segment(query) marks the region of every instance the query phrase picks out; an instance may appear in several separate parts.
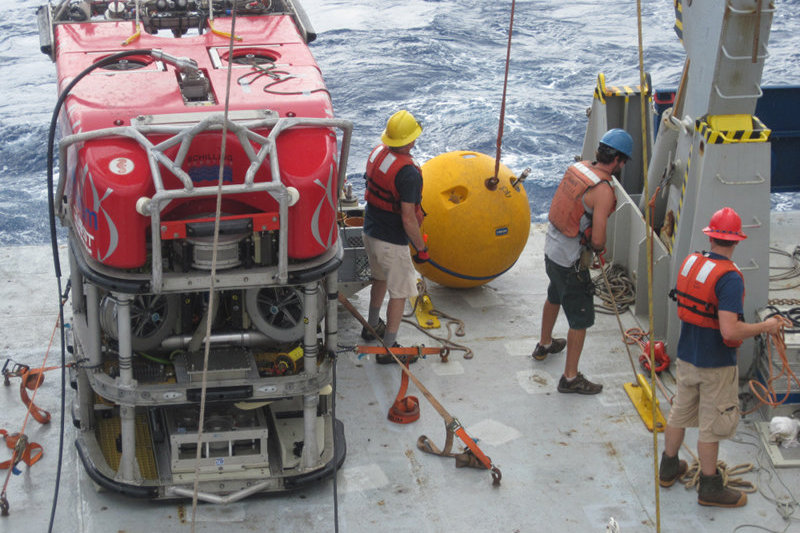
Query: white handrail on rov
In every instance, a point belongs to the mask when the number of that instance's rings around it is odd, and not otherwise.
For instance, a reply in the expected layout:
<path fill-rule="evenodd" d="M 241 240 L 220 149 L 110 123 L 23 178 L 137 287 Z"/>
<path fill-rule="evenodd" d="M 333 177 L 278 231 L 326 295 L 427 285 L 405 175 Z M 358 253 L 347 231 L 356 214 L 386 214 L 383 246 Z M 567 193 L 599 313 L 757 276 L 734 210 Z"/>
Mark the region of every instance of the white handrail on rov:
<path fill-rule="evenodd" d="M 279 204 L 278 267 L 274 282 L 286 285 L 288 278 L 288 209 L 291 196 L 287 186 L 282 183 L 276 141 L 283 132 L 295 128 L 313 127 L 339 129 L 342 135 L 337 177 L 337 199 L 341 192 L 345 178 L 353 123 L 342 119 L 300 118 L 278 118 L 273 111 L 232 111 L 227 118 L 221 113 L 186 113 L 170 115 L 139 116 L 130 125 L 96 130 L 68 135 L 59 141 L 60 175 L 56 193 L 56 198 L 63 198 L 68 175 L 67 152 L 70 147 L 96 139 L 114 137 L 125 137 L 135 140 L 147 153 L 155 192 L 152 197 L 136 204 L 142 215 L 150 215 L 152 241 L 151 280 L 153 292 L 160 293 L 163 287 L 163 270 L 161 250 L 161 210 L 175 199 L 214 196 L 217 192 L 217 186 L 196 187 L 182 167 L 194 137 L 208 131 L 220 131 L 224 127 L 237 137 L 250 162 L 243 184 L 222 185 L 222 195 L 264 191 L 271 195 Z M 181 180 L 184 189 L 165 189 L 159 164 Z M 271 182 L 255 183 L 255 176 L 269 155 Z M 62 201 L 58 203 L 58 214 L 64 224 L 70 224 L 66 212 L 68 204 Z M 146 135 L 171 135 L 156 146 Z M 165 151 L 180 144 L 174 160 L 166 155 Z M 269 129 L 270 133 L 265 137 L 255 132 L 256 129 Z M 261 145 L 257 153 L 251 144 Z"/>

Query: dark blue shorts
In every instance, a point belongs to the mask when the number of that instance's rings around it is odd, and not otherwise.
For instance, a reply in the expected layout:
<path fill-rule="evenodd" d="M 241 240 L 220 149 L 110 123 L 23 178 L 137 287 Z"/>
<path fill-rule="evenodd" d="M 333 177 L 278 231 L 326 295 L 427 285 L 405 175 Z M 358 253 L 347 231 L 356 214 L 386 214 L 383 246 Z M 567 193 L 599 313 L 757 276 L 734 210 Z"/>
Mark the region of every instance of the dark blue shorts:
<path fill-rule="evenodd" d="M 589 270 L 577 270 L 573 267 L 563 267 L 553 262 L 545 255 L 546 272 L 550 281 L 547 293 L 548 302 L 562 306 L 567 319 L 570 329 L 581 330 L 593 326 L 595 317 L 593 300 L 594 290 Z"/>

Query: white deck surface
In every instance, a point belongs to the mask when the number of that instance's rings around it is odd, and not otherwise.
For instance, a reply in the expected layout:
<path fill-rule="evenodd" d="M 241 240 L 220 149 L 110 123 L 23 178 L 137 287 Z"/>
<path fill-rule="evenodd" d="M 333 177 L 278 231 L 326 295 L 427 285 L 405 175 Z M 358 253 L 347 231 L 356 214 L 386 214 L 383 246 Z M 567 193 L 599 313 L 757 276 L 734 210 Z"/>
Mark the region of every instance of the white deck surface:
<path fill-rule="evenodd" d="M 544 227 L 534 225 L 527 246 L 517 264 L 506 274 L 484 286 L 464 291 L 429 284 L 434 306 L 466 322 L 466 336 L 455 340 L 471 347 L 476 356 L 468 361 L 455 351 L 446 365 L 431 358 L 411 366 L 413 372 L 451 414 L 457 417 L 504 474 L 500 488 L 493 487 L 488 471 L 455 468 L 453 461 L 419 452 L 415 440 L 425 433 L 441 448 L 446 433 L 440 416 L 412 384 L 408 392 L 420 398 L 422 417 L 410 425 L 396 425 L 385 418 L 400 384 L 399 368 L 374 364 L 370 356 L 359 360 L 352 351 L 339 358 L 336 415 L 345 425 L 348 455 L 338 475 L 338 525 L 341 532 L 603 532 L 611 516 L 625 533 L 656 531 L 657 513 L 652 434 L 647 431 L 622 386 L 634 377 L 615 317 L 601 314 L 588 334 L 580 368 L 591 379 L 606 385 L 597 397 L 557 394 L 556 383 L 563 370 L 563 352 L 539 363 L 529 356 L 538 339 L 541 310 L 547 284 L 543 266 Z M 57 314 L 56 287 L 49 247 L 0 248 L 2 355 L 35 367 L 41 364 Z M 55 532 L 191 532 L 191 504 L 141 502 L 98 490 L 81 468 L 73 443 L 76 430 L 68 420 Z M 223 507 L 200 504 L 194 524 L 195 532 L 334 532 L 334 490 L 330 479 L 306 490 L 279 496 L 258 496 Z M 50 371 L 35 401 L 54 415 L 48 427 L 29 420 L 26 433 L 46 449 L 43 460 L 9 480 L 10 516 L 0 518 L 0 531 L 46 531 L 51 509 L 58 449 L 59 373 Z M 782 532 L 787 524 L 777 512 L 775 503 L 759 492 L 750 494 L 747 507 L 730 510 L 698 506 L 695 493 L 678 485 L 659 491 L 661 532 L 723 532 L 747 523 Z M 753 426 L 764 414 L 756 412 L 741 423 L 735 440 L 722 442 L 720 458 L 730 465 L 753 463 L 758 470 L 744 475 L 770 497 L 789 497 L 786 487 L 800 493 L 800 468 L 780 468 L 777 479 Z M 0 427 L 17 432 L 25 419 L 17 380 L 0 390 Z M 773 216 L 773 242 L 791 251 L 800 232 L 797 213 Z M 356 345 L 361 326 L 343 309 L 339 312 L 340 347 Z M 411 326 L 402 325 L 399 340 L 404 344 L 433 343 Z M 350 299 L 366 315 L 368 289 Z M 47 363 L 56 365 L 61 353 L 57 337 Z M 621 317 L 625 328 L 640 326 L 629 312 Z M 566 322 L 562 315 L 556 326 L 556 336 L 566 335 Z M 695 449 L 696 430 L 687 431 L 687 444 Z M 787 531 L 800 531 L 800 522 L 794 521 Z M 10 450 L 0 453 L 0 461 L 10 458 Z M 796 292 L 775 297 L 798 297 Z"/>

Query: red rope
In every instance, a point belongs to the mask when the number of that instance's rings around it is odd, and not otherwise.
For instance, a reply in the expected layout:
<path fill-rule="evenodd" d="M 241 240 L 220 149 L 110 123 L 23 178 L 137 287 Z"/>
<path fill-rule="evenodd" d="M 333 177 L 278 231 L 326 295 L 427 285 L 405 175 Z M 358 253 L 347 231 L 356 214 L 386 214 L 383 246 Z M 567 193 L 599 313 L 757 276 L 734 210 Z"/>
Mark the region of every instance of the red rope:
<path fill-rule="evenodd" d="M 504 118 L 505 112 L 508 77 L 510 60 L 511 46 L 515 8 L 515 0 L 512 0 L 511 14 L 508 35 L 507 54 L 505 68 L 504 84 L 498 132 L 496 145 L 497 149 L 496 154 L 496 159 L 494 173 L 494 180 L 498 178 L 501 153 L 501 147 L 504 125 Z"/>

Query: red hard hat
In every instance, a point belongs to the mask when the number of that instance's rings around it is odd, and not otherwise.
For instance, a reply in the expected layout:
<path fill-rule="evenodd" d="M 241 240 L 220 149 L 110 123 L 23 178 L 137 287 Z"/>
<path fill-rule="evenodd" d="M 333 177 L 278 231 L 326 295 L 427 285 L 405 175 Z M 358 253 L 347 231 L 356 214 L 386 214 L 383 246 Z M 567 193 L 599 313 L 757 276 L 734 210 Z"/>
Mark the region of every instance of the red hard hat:
<path fill-rule="evenodd" d="M 724 207 L 716 212 L 711 218 L 708 226 L 703 229 L 704 234 L 716 239 L 730 241 L 741 241 L 748 237 L 741 232 L 742 223 L 741 219 L 734 209 L 728 207 Z"/>

